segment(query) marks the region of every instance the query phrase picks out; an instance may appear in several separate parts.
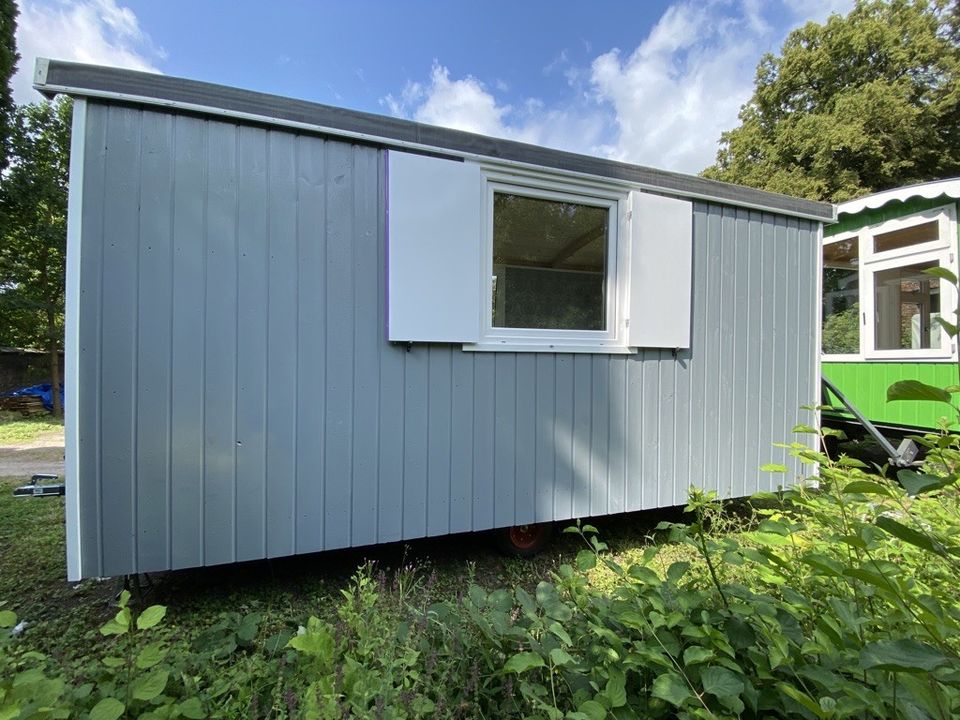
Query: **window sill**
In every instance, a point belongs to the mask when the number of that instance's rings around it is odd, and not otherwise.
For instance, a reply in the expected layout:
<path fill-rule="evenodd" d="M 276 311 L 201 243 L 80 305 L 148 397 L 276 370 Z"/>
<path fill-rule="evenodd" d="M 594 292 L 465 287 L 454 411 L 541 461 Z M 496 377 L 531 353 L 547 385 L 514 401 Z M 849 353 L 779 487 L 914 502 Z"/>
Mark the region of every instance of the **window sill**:
<path fill-rule="evenodd" d="M 463 344 L 462 349 L 466 352 L 523 352 L 560 354 L 565 353 L 616 354 L 624 355 L 637 353 L 637 348 L 613 345 L 552 343 L 546 342 L 532 343 L 508 342 L 485 342 L 469 344 Z"/>

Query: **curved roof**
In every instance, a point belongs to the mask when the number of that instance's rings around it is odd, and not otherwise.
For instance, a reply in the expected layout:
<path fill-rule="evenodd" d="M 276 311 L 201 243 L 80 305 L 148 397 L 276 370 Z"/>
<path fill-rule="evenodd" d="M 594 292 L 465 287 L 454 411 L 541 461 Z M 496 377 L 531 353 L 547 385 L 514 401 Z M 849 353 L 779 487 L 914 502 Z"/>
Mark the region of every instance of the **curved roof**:
<path fill-rule="evenodd" d="M 960 198 L 960 178 L 947 179 L 900 187 L 837 204 L 837 214 L 855 214 L 867 209 L 877 209 L 892 201 L 906 201 L 912 198 L 919 197 L 930 199 L 945 196 L 955 199 Z"/>

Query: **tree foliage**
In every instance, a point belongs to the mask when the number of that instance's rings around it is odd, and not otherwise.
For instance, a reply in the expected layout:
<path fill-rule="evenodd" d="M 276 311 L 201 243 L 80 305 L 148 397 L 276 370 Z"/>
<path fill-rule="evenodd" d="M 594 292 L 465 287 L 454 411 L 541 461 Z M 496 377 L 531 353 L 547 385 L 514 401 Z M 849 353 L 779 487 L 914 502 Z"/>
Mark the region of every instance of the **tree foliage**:
<path fill-rule="evenodd" d="M 10 81 L 16 70 L 19 57 L 16 51 L 15 39 L 17 8 L 14 0 L 0 0 L 0 171 L 7 166 L 8 159 L 10 128 L 13 120 L 14 108 Z"/>
<path fill-rule="evenodd" d="M 716 163 L 702 172 L 706 177 L 819 200 L 838 201 L 892 187 L 960 174 L 960 10 L 949 0 L 860 0 L 847 16 L 832 15 L 823 25 L 811 22 L 789 33 L 779 56 L 764 55 L 757 69 L 754 95 L 740 111 L 741 126 L 722 134 Z"/>
<path fill-rule="evenodd" d="M 68 98 L 53 103 L 45 102 L 17 107 L 12 128 L 10 165 L 0 184 L 0 213 L 5 219 L 3 241 L 0 245 L 0 345 L 47 347 L 51 356 L 51 378 L 55 385 L 59 383 L 58 352 L 62 348 L 64 306 L 68 171 L 72 105 Z M 53 392 L 55 413 L 59 411 L 59 394 Z"/>

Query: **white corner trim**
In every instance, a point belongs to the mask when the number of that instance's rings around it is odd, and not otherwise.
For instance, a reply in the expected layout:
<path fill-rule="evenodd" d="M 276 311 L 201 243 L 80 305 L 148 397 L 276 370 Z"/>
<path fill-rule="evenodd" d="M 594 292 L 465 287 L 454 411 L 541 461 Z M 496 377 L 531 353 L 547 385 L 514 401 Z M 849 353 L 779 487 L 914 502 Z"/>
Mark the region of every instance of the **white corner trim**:
<path fill-rule="evenodd" d="M 837 214 L 856 214 L 865 209 L 877 209 L 892 201 L 905 201 L 915 197 L 921 197 L 927 199 L 933 199 L 944 195 L 954 199 L 960 199 L 960 178 L 949 179 L 902 187 L 880 192 L 860 198 L 837 204 Z"/>
<path fill-rule="evenodd" d="M 83 175 L 87 106 L 86 99 L 74 99 L 71 137 L 67 228 L 67 256 L 66 263 L 64 373 L 65 400 L 64 404 L 65 426 L 65 480 L 67 576 L 69 581 L 80 580 L 82 575 L 79 458 L 79 348 L 79 322 Z"/>

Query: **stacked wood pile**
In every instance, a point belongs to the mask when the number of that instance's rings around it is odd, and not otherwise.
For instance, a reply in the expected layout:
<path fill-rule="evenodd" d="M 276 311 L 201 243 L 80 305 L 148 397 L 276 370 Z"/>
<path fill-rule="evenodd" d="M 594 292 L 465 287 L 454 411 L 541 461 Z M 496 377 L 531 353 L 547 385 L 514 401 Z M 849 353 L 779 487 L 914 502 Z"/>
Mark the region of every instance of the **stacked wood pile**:
<path fill-rule="evenodd" d="M 40 397 L 31 395 L 0 397 L 0 410 L 19 412 L 25 415 L 31 415 L 44 414 L 48 412 L 44 406 Z"/>

